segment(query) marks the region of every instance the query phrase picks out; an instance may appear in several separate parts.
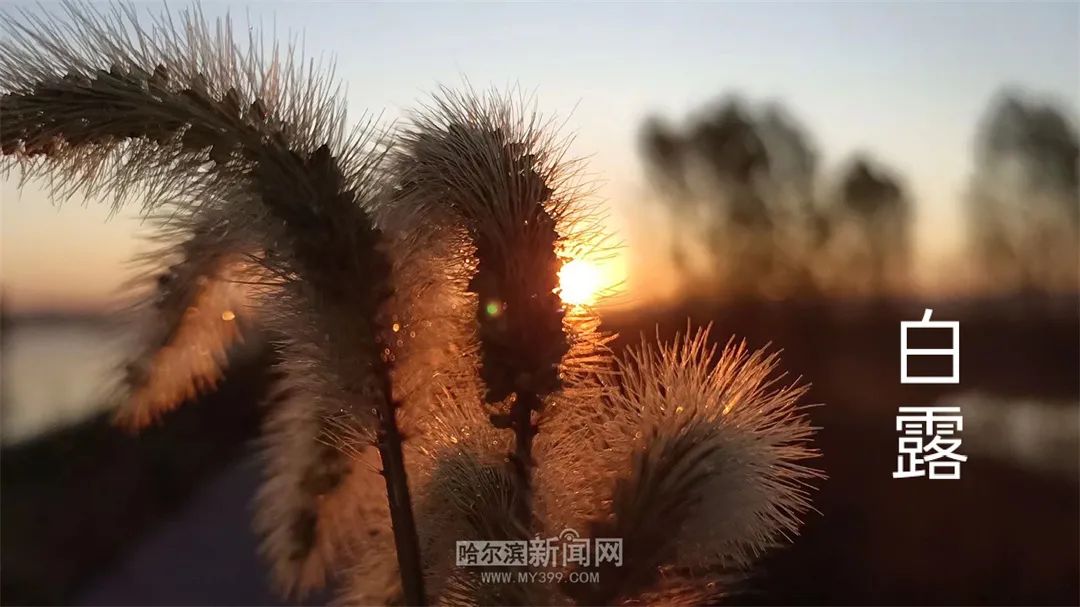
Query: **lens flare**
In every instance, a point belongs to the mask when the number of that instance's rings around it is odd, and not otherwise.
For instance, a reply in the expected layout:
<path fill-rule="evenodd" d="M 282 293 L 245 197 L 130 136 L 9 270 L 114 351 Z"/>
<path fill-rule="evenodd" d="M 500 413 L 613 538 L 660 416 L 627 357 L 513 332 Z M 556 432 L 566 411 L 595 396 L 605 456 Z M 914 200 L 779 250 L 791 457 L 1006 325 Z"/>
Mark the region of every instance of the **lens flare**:
<path fill-rule="evenodd" d="M 601 272 L 595 264 L 584 260 L 572 260 L 563 265 L 559 273 L 560 285 L 560 297 L 566 303 L 572 305 L 588 305 L 594 303 L 602 282 Z"/>

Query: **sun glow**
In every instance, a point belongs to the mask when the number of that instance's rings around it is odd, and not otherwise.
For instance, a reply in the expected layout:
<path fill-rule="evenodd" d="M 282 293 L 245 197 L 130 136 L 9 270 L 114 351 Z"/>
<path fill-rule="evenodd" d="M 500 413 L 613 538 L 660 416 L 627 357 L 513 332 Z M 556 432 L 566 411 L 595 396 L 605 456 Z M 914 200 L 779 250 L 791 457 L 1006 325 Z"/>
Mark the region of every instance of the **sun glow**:
<path fill-rule="evenodd" d="M 588 305 L 594 303 L 598 293 L 602 287 L 602 277 L 601 272 L 597 265 L 585 260 L 577 259 L 565 263 L 559 272 L 560 286 L 560 297 L 566 303 L 572 305 Z"/>

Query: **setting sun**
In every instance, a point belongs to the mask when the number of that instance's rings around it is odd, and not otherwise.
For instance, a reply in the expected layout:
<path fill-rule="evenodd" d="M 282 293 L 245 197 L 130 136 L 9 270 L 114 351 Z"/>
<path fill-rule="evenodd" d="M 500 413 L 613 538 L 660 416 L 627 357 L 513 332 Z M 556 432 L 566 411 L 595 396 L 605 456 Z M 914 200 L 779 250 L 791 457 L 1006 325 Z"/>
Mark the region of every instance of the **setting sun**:
<path fill-rule="evenodd" d="M 573 305 L 586 305 L 594 303 L 598 292 L 601 288 L 601 272 L 596 265 L 588 261 L 578 259 L 567 262 L 559 272 L 560 286 L 560 296 L 565 303 Z"/>

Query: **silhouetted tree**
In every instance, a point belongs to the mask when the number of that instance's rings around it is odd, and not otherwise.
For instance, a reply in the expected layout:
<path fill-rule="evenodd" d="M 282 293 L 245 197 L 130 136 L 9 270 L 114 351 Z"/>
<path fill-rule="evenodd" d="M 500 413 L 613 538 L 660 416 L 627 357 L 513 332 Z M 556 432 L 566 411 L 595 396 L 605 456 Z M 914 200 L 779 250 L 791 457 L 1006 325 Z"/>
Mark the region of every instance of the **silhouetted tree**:
<path fill-rule="evenodd" d="M 970 192 L 971 234 L 977 261 L 992 287 L 1030 291 L 1076 290 L 1078 278 L 1078 246 L 1080 230 L 1080 208 L 1078 204 L 1078 142 L 1075 127 L 1063 111 L 1052 103 L 1014 92 L 1005 92 L 994 101 L 983 121 L 975 143 L 976 164 Z"/>
<path fill-rule="evenodd" d="M 832 264 L 836 270 L 833 277 L 835 287 L 842 290 L 879 295 L 887 294 L 891 289 L 901 287 L 906 279 L 910 248 L 910 201 L 905 195 L 898 179 L 879 164 L 864 155 L 857 155 L 843 174 L 832 212 Z"/>
<path fill-rule="evenodd" d="M 671 209 L 676 235 L 673 245 L 673 257 L 684 272 L 704 264 L 706 271 L 696 271 L 708 289 L 740 296 L 779 295 L 811 286 L 806 252 L 820 244 L 822 231 L 813 192 L 817 162 L 816 153 L 794 122 L 778 106 L 751 106 L 733 96 L 692 118 L 686 126 L 678 130 L 653 117 L 645 123 L 642 138 L 643 155 L 654 181 L 664 193 L 663 202 Z"/>

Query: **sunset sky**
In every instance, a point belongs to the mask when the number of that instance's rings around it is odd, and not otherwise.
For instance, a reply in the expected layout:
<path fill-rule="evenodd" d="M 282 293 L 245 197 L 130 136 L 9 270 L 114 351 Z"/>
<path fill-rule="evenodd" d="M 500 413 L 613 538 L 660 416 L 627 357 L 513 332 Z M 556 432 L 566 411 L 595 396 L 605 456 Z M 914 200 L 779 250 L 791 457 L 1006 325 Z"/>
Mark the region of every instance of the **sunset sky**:
<path fill-rule="evenodd" d="M 1075 112 L 1080 96 L 1080 9 L 1075 3 L 925 4 L 562 4 L 467 4 L 255 3 L 203 3 L 211 17 L 230 11 L 243 28 L 248 17 L 270 37 L 304 33 L 306 55 L 335 54 L 353 114 L 380 113 L 387 125 L 441 84 L 456 86 L 467 80 L 476 88 L 516 86 L 535 93 L 540 109 L 559 116 L 577 134 L 572 151 L 588 158 L 616 230 L 628 246 L 620 262 L 632 301 L 645 302 L 672 290 L 665 246 L 651 229 L 662 217 L 642 173 L 636 142 L 642 119 L 653 113 L 676 120 L 725 93 L 737 92 L 753 99 L 780 101 L 808 131 L 822 156 L 827 175 L 856 151 L 869 151 L 900 173 L 917 203 L 917 247 L 922 285 L 936 286 L 935 262 L 957 258 L 963 238 L 959 205 L 971 168 L 971 140 L 989 102 L 1006 84 L 1049 97 Z M 68 199 L 59 210 L 36 185 L 19 192 L 17 173 L 4 179 L 1 278 L 6 300 L 15 310 L 101 308 L 130 273 L 124 261 L 140 248 L 136 222 L 128 212 L 109 220 L 106 205 Z M 157 12 L 162 5 L 148 2 L 140 7 Z"/>

